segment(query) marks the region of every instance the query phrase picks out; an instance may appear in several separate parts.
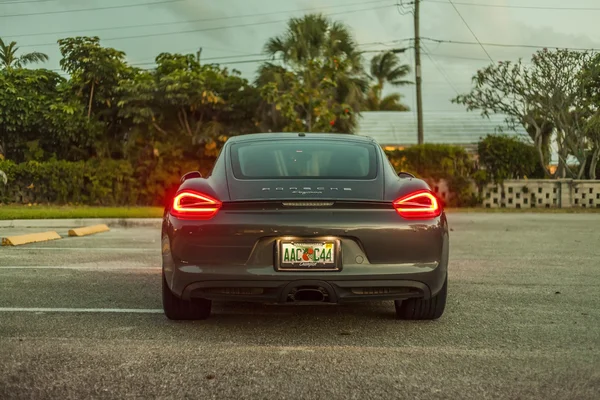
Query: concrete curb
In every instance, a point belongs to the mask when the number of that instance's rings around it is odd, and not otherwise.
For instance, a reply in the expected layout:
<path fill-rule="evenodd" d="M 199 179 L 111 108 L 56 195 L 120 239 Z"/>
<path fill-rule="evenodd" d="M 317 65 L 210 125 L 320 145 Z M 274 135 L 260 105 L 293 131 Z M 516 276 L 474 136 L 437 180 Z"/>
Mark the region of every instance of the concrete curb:
<path fill-rule="evenodd" d="M 87 227 L 71 229 L 67 232 L 69 236 L 74 236 L 78 237 L 90 235 L 103 232 L 106 232 L 110 230 L 108 226 L 105 224 L 101 224 L 99 225 L 87 226 Z"/>
<path fill-rule="evenodd" d="M 61 239 L 61 236 L 57 232 L 53 231 L 46 232 L 36 233 L 14 236 L 6 237 L 2 238 L 2 246 L 15 246 L 27 244 Z"/>
<path fill-rule="evenodd" d="M 41 219 L 19 220 L 0 220 L 0 228 L 66 228 L 70 229 L 87 226 L 104 224 L 110 227 L 143 227 L 160 228 L 163 220 L 159 218 L 99 218 L 97 219 Z"/>

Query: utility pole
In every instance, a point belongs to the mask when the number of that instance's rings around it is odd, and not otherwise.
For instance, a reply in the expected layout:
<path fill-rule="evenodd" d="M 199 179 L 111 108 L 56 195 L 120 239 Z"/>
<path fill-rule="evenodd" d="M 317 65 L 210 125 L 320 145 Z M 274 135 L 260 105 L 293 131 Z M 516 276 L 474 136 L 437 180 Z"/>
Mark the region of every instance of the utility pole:
<path fill-rule="evenodd" d="M 423 115 L 422 96 L 422 85 L 420 39 L 420 27 L 419 23 L 420 15 L 420 0 L 415 0 L 414 19 L 414 35 L 415 63 L 416 87 L 417 119 L 418 117 L 418 144 L 420 145 L 424 143 Z"/>
<path fill-rule="evenodd" d="M 200 63 L 200 58 L 202 51 L 202 47 L 200 47 L 196 54 L 197 62 Z"/>

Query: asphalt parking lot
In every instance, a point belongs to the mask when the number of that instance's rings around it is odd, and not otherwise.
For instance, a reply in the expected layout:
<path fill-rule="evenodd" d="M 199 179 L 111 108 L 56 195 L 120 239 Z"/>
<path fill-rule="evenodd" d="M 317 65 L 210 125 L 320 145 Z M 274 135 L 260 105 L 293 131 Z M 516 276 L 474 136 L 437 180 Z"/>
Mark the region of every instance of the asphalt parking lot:
<path fill-rule="evenodd" d="M 170 322 L 162 315 L 160 295 L 160 233 L 156 227 L 113 228 L 111 232 L 85 237 L 0 249 L 0 399 L 164 398 L 235 399 L 441 398 L 460 399 L 598 399 L 600 390 L 600 214 L 450 214 L 451 248 L 448 307 L 442 319 L 432 322 L 395 321 L 392 302 L 344 306 L 282 306 L 235 303 L 215 305 L 210 320 L 194 322 Z M 29 232 L 32 228 L 0 228 L 0 236 Z M 67 226 L 56 230 L 66 235 Z"/>

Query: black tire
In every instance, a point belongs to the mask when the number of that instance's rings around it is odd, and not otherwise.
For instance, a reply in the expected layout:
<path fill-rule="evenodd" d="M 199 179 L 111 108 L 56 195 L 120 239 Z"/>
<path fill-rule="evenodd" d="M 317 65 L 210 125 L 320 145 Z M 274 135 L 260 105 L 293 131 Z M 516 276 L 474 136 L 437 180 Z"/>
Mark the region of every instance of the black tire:
<path fill-rule="evenodd" d="M 162 281 L 162 295 L 163 309 L 166 316 L 172 320 L 203 320 L 209 318 L 211 311 L 212 301 L 207 299 L 193 299 L 190 301 L 183 300 L 174 295 L 168 286 L 163 272 Z"/>
<path fill-rule="evenodd" d="M 444 312 L 447 296 L 447 276 L 442 288 L 438 294 L 427 300 L 421 299 L 410 299 L 402 301 L 398 300 L 395 303 L 396 314 L 398 319 L 407 320 L 434 320 L 440 318 Z"/>

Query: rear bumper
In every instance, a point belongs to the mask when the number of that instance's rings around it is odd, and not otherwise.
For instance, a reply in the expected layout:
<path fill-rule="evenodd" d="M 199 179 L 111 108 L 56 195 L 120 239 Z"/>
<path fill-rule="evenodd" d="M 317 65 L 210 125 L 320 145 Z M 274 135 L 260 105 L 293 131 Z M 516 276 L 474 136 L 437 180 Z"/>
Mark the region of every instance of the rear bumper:
<path fill-rule="evenodd" d="M 412 297 L 429 298 L 440 291 L 447 277 L 449 246 L 448 230 L 445 215 L 427 222 L 400 221 L 395 214 L 383 212 L 371 214 L 369 221 L 359 222 L 360 213 L 356 213 L 352 222 L 338 216 L 334 219 L 345 222 L 327 221 L 328 214 L 321 214 L 321 224 L 311 220 L 316 213 L 305 214 L 304 219 L 292 219 L 289 214 L 275 214 L 261 213 L 261 224 L 249 226 L 238 222 L 249 215 L 238 215 L 236 224 L 232 216 L 222 215 L 221 219 L 232 218 L 232 223 L 211 221 L 197 224 L 183 222 L 167 216 L 164 221 L 162 240 L 163 268 L 167 285 L 176 296 L 186 299 L 199 297 L 217 300 L 230 300 L 283 303 L 288 301 L 290 293 L 299 288 L 317 289 L 326 292 L 327 302 L 340 303 L 354 301 L 403 299 Z M 285 235 L 313 238 L 329 235 L 341 240 L 342 271 L 279 271 L 274 267 L 276 240 Z M 327 229 L 310 226 L 332 226 Z"/>
<path fill-rule="evenodd" d="M 404 280 L 388 281 L 366 280 L 358 281 L 328 281 L 320 279 L 303 279 L 290 281 L 214 281 L 196 282 L 189 285 L 184 289 L 182 298 L 187 299 L 199 297 L 213 300 L 262 302 L 267 303 L 284 303 L 293 301 L 293 294 L 296 290 L 309 288 L 323 291 L 327 303 L 344 303 L 356 301 L 375 301 L 404 299 L 414 297 L 431 297 L 428 285 L 420 282 Z M 251 289 L 260 289 L 254 294 L 250 294 Z M 232 294 L 235 289 L 239 289 L 237 294 Z"/>
<path fill-rule="evenodd" d="M 278 272 L 271 266 L 217 266 L 177 265 L 171 260 L 166 259 L 164 265 L 167 282 L 172 291 L 182 299 L 199 298 L 228 301 L 248 301 L 278 303 L 284 303 L 289 301 L 291 293 L 300 288 L 322 289 L 327 292 L 327 303 L 341 303 L 359 301 L 399 300 L 413 297 L 428 298 L 437 294 L 442 287 L 447 276 L 448 258 L 448 241 L 446 236 L 440 262 L 418 264 L 346 266 L 341 272 Z"/>

